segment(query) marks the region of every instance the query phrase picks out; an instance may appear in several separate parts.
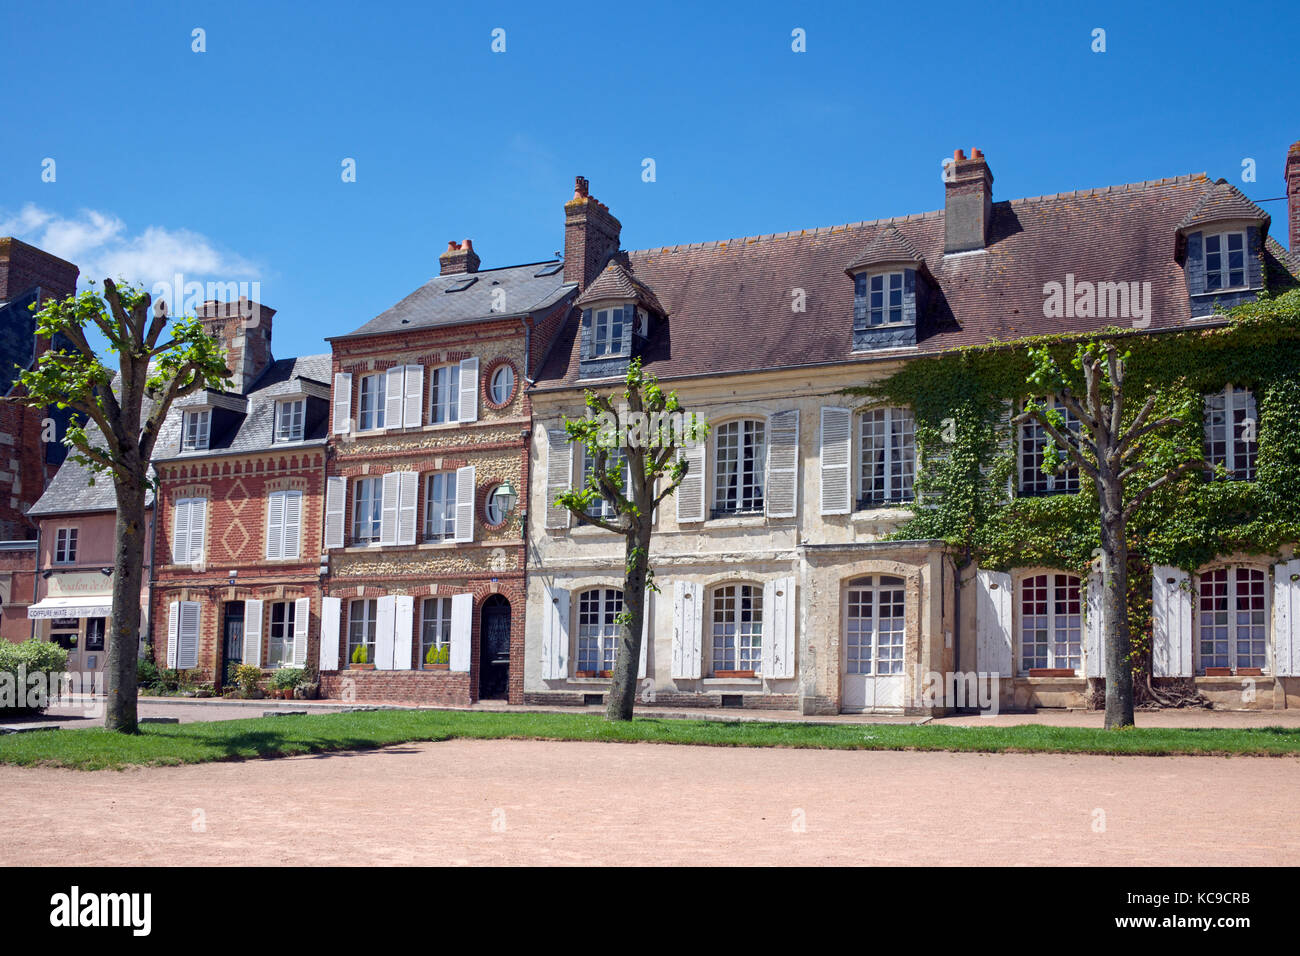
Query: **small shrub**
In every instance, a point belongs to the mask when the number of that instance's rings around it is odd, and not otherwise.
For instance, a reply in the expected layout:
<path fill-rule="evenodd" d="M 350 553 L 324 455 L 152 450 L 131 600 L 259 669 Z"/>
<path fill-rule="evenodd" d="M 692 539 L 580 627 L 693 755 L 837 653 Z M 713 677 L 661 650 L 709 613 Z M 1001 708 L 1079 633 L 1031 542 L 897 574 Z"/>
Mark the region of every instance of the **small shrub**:
<path fill-rule="evenodd" d="M 159 682 L 160 671 L 152 657 L 140 658 L 137 665 L 137 683 L 139 688 L 148 688 Z"/>
<path fill-rule="evenodd" d="M 304 672 L 302 668 L 280 668 L 273 672 L 271 679 L 271 686 L 279 690 L 291 689 L 299 685 L 303 680 Z"/>
<path fill-rule="evenodd" d="M 448 645 L 444 645 L 440 647 L 436 646 L 431 646 L 425 657 L 425 663 L 430 665 L 439 664 L 445 664 L 449 663 L 450 650 Z"/>
<path fill-rule="evenodd" d="M 252 698 L 261 679 L 261 671 L 259 667 L 249 664 L 240 664 L 235 669 L 235 678 L 240 688 L 240 696 L 247 698 Z"/>
<path fill-rule="evenodd" d="M 56 644 L 32 639 L 19 644 L 0 639 L 0 714 L 17 714 L 38 712 L 48 706 L 48 697 L 43 694 L 34 694 L 29 681 L 33 674 L 45 674 L 45 690 L 48 694 L 51 676 L 65 672 L 67 668 L 67 652 Z M 17 706 L 20 699 L 26 702 L 33 702 L 35 706 Z M 20 675 L 25 682 L 19 686 Z"/>
<path fill-rule="evenodd" d="M 352 663 L 357 664 L 364 664 L 368 663 L 368 654 L 366 645 L 360 643 L 354 650 L 351 656 Z"/>

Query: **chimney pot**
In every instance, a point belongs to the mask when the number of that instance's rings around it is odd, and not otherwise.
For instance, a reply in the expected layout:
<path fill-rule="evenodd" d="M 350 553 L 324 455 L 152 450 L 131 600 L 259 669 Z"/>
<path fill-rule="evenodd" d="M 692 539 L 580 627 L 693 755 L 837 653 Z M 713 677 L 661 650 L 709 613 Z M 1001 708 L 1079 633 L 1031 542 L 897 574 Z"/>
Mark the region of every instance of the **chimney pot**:
<path fill-rule="evenodd" d="M 965 159 L 964 151 L 960 149 L 954 149 L 954 160 L 959 161 L 964 161 Z"/>
<path fill-rule="evenodd" d="M 473 251 L 471 240 L 467 239 L 460 243 L 454 240 L 448 241 L 448 248 L 439 256 L 440 275 L 464 274 L 477 272 L 480 262 L 480 257 Z"/>
<path fill-rule="evenodd" d="M 974 147 L 971 152 L 971 159 L 982 159 L 983 155 L 980 149 Z"/>

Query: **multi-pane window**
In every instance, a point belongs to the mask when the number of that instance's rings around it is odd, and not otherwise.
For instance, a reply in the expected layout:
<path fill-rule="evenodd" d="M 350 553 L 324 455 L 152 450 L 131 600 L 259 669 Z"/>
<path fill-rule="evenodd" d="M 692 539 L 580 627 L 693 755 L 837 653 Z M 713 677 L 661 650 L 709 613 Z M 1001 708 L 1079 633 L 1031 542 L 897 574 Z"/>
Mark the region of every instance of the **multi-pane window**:
<path fill-rule="evenodd" d="M 205 450 L 209 448 L 211 416 L 211 409 L 187 411 L 183 413 L 182 451 Z"/>
<path fill-rule="evenodd" d="M 352 538 L 355 544 L 368 544 L 379 540 L 383 499 L 382 479 L 378 477 L 357 479 L 353 487 L 353 505 Z"/>
<path fill-rule="evenodd" d="M 762 588 L 752 585 L 742 584 L 718 587 L 713 591 L 711 611 L 712 667 L 714 673 L 721 671 L 757 672 L 761 669 L 762 643 Z"/>
<path fill-rule="evenodd" d="M 427 663 L 431 650 L 446 648 L 449 644 L 451 637 L 451 611 L 452 601 L 450 597 L 432 597 L 424 599 L 422 606 L 421 633 L 421 658 L 422 666 Z"/>
<path fill-rule="evenodd" d="M 1256 403 L 1252 390 L 1229 386 L 1221 392 L 1205 396 L 1205 459 L 1212 469 L 1222 463 L 1231 479 L 1254 481 L 1258 453 Z"/>
<path fill-rule="evenodd" d="M 491 379 L 490 390 L 492 401 L 498 405 L 504 405 L 509 399 L 514 391 L 515 381 L 515 374 L 513 368 L 508 365 L 502 364 L 494 372 Z"/>
<path fill-rule="evenodd" d="M 386 375 L 381 373 L 364 376 L 360 383 L 358 425 L 360 431 L 385 428 Z"/>
<path fill-rule="evenodd" d="M 623 492 L 625 497 L 630 496 L 630 472 L 625 449 L 607 449 L 606 472 L 611 475 L 621 470 L 623 481 Z M 593 517 L 608 519 L 616 517 L 615 506 L 602 496 L 597 498 L 589 505 L 587 513 Z M 596 456 L 583 445 L 583 488 L 587 488 L 587 482 L 595 472 Z"/>
<path fill-rule="evenodd" d="M 430 422 L 434 424 L 456 422 L 459 416 L 459 394 L 460 372 L 459 365 L 448 365 L 432 369 L 430 387 Z"/>
<path fill-rule="evenodd" d="M 424 535 L 425 541 L 444 541 L 453 539 L 455 530 L 456 494 L 456 476 L 454 472 L 431 473 L 427 479 L 426 489 Z"/>
<path fill-rule="evenodd" d="M 75 563 L 77 555 L 78 528 L 59 528 L 56 533 L 54 563 L 59 564 L 70 564 Z"/>
<path fill-rule="evenodd" d="M 621 305 L 610 309 L 601 309 L 596 311 L 593 316 L 592 343 L 592 356 L 597 357 L 609 354 L 621 353 L 624 324 L 624 312 Z"/>
<path fill-rule="evenodd" d="M 365 663 L 374 663 L 376 646 L 377 599 L 362 599 L 349 601 L 348 628 L 348 662 L 352 661 L 354 653 L 358 647 L 365 646 Z"/>
<path fill-rule="evenodd" d="M 905 583 L 902 578 L 891 576 L 870 576 L 853 580 L 848 588 L 846 615 L 846 672 L 850 674 L 879 676 L 903 673 L 905 622 Z"/>
<path fill-rule="evenodd" d="M 1199 668 L 1202 673 L 1208 668 L 1261 669 L 1266 665 L 1267 616 L 1265 571 L 1243 567 L 1231 567 L 1205 572 L 1199 576 L 1198 602 Z"/>
<path fill-rule="evenodd" d="M 267 667 L 287 667 L 293 664 L 295 612 L 296 602 L 290 601 L 271 602 L 268 649 L 266 663 Z"/>
<path fill-rule="evenodd" d="M 902 272 L 871 275 L 868 279 L 868 322 L 872 326 L 903 322 L 903 301 L 904 277 Z"/>
<path fill-rule="evenodd" d="M 1021 672 L 1027 672 L 1032 669 L 1079 669 L 1081 660 L 1082 618 L 1079 577 L 1058 573 L 1036 575 L 1022 580 L 1020 588 Z"/>
<path fill-rule="evenodd" d="M 1036 496 L 1078 492 L 1079 488 L 1078 467 L 1070 463 L 1060 472 L 1045 474 L 1042 468 L 1047 447 L 1052 441 L 1046 430 L 1036 421 L 1030 420 L 1021 424 L 1019 461 L 1020 479 L 1020 494 L 1027 496 Z M 1081 422 L 1058 400 L 1053 400 L 1052 406 L 1063 418 L 1068 429 L 1077 435 Z M 1065 457 L 1065 449 L 1058 449 L 1058 457 Z M 1040 400 L 1040 404 L 1046 404 L 1046 400 Z"/>
<path fill-rule="evenodd" d="M 886 408 L 865 412 L 860 419 L 861 449 L 860 495 L 858 507 L 868 507 L 884 503 L 910 501 L 914 496 L 915 456 L 915 425 L 912 410 L 899 408 Z"/>
<path fill-rule="evenodd" d="M 739 420 L 720 425 L 716 431 L 716 458 L 714 508 L 715 514 L 762 511 L 764 504 L 765 426 L 760 420 Z"/>
<path fill-rule="evenodd" d="M 613 671 L 617 655 L 618 639 L 618 630 L 617 616 L 623 611 L 623 591 L 613 588 L 587 590 L 579 596 L 578 625 L 577 671 L 586 674 L 599 674 Z"/>
<path fill-rule="evenodd" d="M 1245 235 L 1242 231 L 1205 236 L 1206 291 L 1244 287 L 1247 283 L 1246 278 L 1245 258 L 1246 252 Z"/>
<path fill-rule="evenodd" d="M 278 442 L 295 441 L 302 440 L 304 434 L 305 412 L 305 400 L 301 399 L 280 401 L 276 403 L 275 432 L 274 440 Z"/>

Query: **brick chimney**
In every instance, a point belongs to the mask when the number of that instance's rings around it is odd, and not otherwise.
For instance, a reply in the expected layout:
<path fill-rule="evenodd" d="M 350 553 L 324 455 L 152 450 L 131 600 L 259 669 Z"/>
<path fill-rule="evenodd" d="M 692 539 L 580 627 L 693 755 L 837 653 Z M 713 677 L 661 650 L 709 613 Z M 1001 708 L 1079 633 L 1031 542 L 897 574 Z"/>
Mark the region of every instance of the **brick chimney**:
<path fill-rule="evenodd" d="M 0 237 L 0 302 L 10 301 L 35 287 L 40 287 L 42 301 L 52 298 L 61 299 L 75 292 L 79 269 L 73 264 L 33 246 L 11 237 Z"/>
<path fill-rule="evenodd" d="M 945 254 L 983 249 L 986 245 L 991 217 L 993 176 L 981 151 L 973 148 L 969 160 L 959 148 L 954 153 L 953 161 L 947 168 L 945 178 Z"/>
<path fill-rule="evenodd" d="M 1300 140 L 1290 146 L 1285 165 L 1285 179 L 1288 214 L 1289 249 L 1293 259 L 1300 255 Z"/>
<path fill-rule="evenodd" d="M 258 378 L 274 360 L 271 353 L 272 318 L 276 310 L 240 296 L 236 301 L 226 302 L 211 300 L 204 302 L 197 315 L 208 333 L 216 338 L 225 352 L 234 383 L 231 387 L 234 392 L 242 394 L 247 392 Z"/>
<path fill-rule="evenodd" d="M 461 243 L 457 244 L 454 240 L 448 242 L 448 248 L 439 256 L 440 268 L 440 275 L 464 274 L 477 272 L 480 262 L 480 257 L 474 252 L 471 239 L 466 239 Z"/>
<path fill-rule="evenodd" d="M 598 276 L 611 256 L 619 250 L 620 244 L 621 223 L 610 213 L 607 206 L 590 196 L 588 179 L 577 175 L 573 198 L 565 204 L 564 282 L 576 282 L 580 293 Z"/>

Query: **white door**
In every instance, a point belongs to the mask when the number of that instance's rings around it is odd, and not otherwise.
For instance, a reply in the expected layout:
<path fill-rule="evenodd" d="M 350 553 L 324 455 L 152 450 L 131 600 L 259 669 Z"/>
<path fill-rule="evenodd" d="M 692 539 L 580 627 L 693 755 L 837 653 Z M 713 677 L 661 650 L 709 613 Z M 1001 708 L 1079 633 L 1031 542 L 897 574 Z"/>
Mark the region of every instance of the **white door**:
<path fill-rule="evenodd" d="M 887 576 L 873 576 L 852 580 L 847 589 L 843 611 L 844 631 L 843 688 L 842 709 L 847 712 L 900 711 L 904 703 L 904 613 L 905 585 L 902 578 Z"/>

